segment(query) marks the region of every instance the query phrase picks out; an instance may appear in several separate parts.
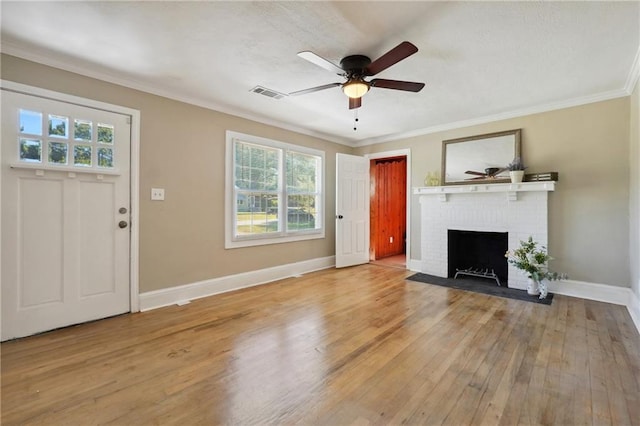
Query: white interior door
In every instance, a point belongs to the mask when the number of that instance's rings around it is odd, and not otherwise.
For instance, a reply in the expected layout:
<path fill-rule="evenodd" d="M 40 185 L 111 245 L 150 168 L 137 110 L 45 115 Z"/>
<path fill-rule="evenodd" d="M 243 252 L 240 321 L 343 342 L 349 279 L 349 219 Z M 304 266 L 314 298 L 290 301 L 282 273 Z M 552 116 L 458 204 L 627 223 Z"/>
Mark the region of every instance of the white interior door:
<path fill-rule="evenodd" d="M 2 90 L 2 144 L 1 240 L 2 340 L 24 336 L 60 327 L 123 313 L 130 310 L 129 256 L 130 252 L 130 116 L 29 95 Z"/>
<path fill-rule="evenodd" d="M 370 219 L 369 212 L 369 160 L 361 157 L 338 153 L 336 159 L 336 267 L 344 267 L 367 263 L 369 262 Z"/>

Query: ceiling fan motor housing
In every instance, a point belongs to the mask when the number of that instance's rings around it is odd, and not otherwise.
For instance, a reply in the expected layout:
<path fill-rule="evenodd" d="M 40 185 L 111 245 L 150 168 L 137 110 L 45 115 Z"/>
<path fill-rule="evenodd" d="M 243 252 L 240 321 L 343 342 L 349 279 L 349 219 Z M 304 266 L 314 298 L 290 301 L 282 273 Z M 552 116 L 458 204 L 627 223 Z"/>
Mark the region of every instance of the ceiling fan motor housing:
<path fill-rule="evenodd" d="M 365 69 L 372 63 L 369 57 L 362 55 L 351 55 L 343 58 L 340 62 L 341 68 L 347 72 L 349 76 L 363 76 L 365 73 Z"/>

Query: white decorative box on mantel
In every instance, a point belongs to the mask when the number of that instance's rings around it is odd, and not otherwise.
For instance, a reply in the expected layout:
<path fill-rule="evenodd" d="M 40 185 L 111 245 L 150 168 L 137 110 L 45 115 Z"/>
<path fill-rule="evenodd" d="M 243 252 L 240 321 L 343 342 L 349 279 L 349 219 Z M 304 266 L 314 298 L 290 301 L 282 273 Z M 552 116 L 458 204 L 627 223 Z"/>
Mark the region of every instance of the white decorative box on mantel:
<path fill-rule="evenodd" d="M 530 235 L 543 246 L 548 246 L 548 193 L 555 190 L 556 181 L 547 182 L 537 182 L 453 185 L 432 187 L 415 187 L 413 193 L 419 196 L 421 207 L 421 272 L 441 277 L 448 277 L 448 230 L 461 230 L 483 232 L 508 232 L 508 249 L 513 250 L 519 247 L 521 240 L 526 240 Z M 526 289 L 527 278 L 518 270 L 509 264 L 508 269 L 508 287 Z"/>

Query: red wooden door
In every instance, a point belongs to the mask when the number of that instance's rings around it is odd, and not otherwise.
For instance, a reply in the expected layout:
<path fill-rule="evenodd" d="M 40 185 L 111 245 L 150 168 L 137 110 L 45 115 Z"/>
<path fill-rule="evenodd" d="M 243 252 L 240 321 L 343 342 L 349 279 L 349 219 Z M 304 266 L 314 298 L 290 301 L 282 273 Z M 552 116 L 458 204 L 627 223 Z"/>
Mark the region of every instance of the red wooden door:
<path fill-rule="evenodd" d="M 379 259 L 390 256 L 405 253 L 406 223 L 406 156 L 384 159 L 376 159 L 371 161 L 371 247 L 371 254 L 373 259 Z"/>

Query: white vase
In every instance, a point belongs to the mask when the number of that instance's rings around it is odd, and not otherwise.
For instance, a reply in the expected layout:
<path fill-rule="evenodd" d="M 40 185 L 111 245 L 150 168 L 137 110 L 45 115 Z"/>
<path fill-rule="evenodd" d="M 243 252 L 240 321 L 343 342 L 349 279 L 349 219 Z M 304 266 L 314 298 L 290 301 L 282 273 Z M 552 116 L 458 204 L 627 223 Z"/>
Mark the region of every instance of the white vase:
<path fill-rule="evenodd" d="M 524 174 L 524 170 L 515 170 L 509 172 L 510 178 L 512 183 L 519 183 L 523 181 Z"/>
<path fill-rule="evenodd" d="M 527 293 L 530 295 L 539 295 L 540 293 L 538 282 L 534 280 L 531 278 L 528 279 L 527 288 Z"/>
<path fill-rule="evenodd" d="M 539 294 L 540 292 L 539 298 L 541 299 L 545 299 L 548 293 L 548 287 L 549 281 L 546 279 L 542 279 L 538 284 Z"/>

